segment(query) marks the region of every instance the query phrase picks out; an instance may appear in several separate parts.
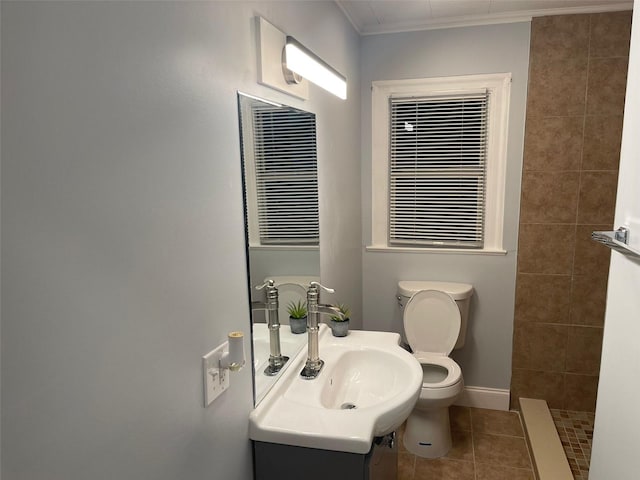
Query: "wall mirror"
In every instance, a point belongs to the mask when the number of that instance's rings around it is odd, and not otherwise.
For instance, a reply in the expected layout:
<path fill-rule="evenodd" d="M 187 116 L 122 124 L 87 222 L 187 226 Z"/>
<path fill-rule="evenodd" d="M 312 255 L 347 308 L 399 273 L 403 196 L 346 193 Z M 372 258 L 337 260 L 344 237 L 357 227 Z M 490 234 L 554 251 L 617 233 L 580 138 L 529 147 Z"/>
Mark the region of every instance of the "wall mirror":
<path fill-rule="evenodd" d="M 279 294 L 278 318 L 280 325 L 280 342 L 282 354 L 292 358 L 306 345 L 308 335 L 292 333 L 289 323 L 288 304 L 306 300 L 306 287 L 311 280 L 320 281 L 319 234 L 319 209 L 318 194 L 315 114 L 238 92 L 238 98 L 244 190 L 244 199 L 249 275 L 249 285 L 251 304 L 255 402 L 256 406 L 286 368 L 288 363 L 275 375 L 265 373 L 270 355 L 269 332 L 264 308 L 265 290 L 255 289 L 270 279 L 274 280 Z"/>

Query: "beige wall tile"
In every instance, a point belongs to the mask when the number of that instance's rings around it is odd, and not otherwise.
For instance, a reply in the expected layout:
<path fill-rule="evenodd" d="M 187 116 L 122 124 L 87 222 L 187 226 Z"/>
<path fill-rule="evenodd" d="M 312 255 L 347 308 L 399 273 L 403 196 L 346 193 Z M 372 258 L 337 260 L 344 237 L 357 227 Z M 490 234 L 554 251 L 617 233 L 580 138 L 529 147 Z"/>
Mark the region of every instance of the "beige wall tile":
<path fill-rule="evenodd" d="M 519 396 L 546 399 L 552 408 L 594 409 L 605 305 L 610 251 L 591 240 L 591 231 L 613 229 L 631 21 L 631 11 L 537 18 L 532 21 L 530 67 L 518 255 L 511 405 L 516 405 Z M 578 176 L 577 209 L 574 200 L 576 171 Z"/>
<path fill-rule="evenodd" d="M 590 49 L 589 53 L 590 57 L 628 57 L 629 53 L 630 35 L 631 31 L 632 15 L 632 11 L 625 11 L 621 12 L 610 12 L 591 15 Z"/>
<path fill-rule="evenodd" d="M 518 260 L 518 271 L 524 273 L 570 274 L 572 270 L 575 241 L 575 225 L 566 225 L 520 224 Z"/>
<path fill-rule="evenodd" d="M 582 170 L 618 170 L 621 144 L 623 117 L 618 115 L 610 116 L 598 116 L 586 116 L 585 120 L 584 143 L 584 148 L 582 164 Z"/>
<path fill-rule="evenodd" d="M 516 323 L 514 327 L 513 360 L 513 368 L 539 370 L 553 372 L 563 372 L 565 368 L 568 327 L 564 325 L 557 325 L 534 323 Z"/>
<path fill-rule="evenodd" d="M 443 458 L 432 460 L 418 457 L 416 460 L 415 473 L 414 479 L 419 480 L 435 479 L 444 480 L 474 480 L 475 476 L 474 463 L 472 462 Z"/>
<path fill-rule="evenodd" d="M 566 372 L 590 375 L 599 375 L 601 355 L 603 330 L 601 327 L 593 327 L 571 326 L 568 332 L 566 359 Z"/>
<path fill-rule="evenodd" d="M 626 86 L 626 80 L 628 65 L 628 59 L 623 57 L 621 58 L 598 58 L 590 60 L 589 65 L 587 99 L 587 109 L 586 111 L 588 115 L 623 115 Z"/>
<path fill-rule="evenodd" d="M 484 433 L 498 435 L 506 435 L 520 437 L 524 437 L 524 433 L 521 424 L 519 415 L 515 412 L 484 409 L 476 408 L 472 408 L 471 413 L 474 435 L 477 433 Z"/>
<path fill-rule="evenodd" d="M 521 274 L 517 274 L 516 291 L 515 320 L 521 322 L 567 323 L 570 311 L 571 275 Z"/>
<path fill-rule="evenodd" d="M 587 275 L 574 275 L 571 296 L 571 311 L 570 316 L 571 324 L 577 325 L 600 326 L 604 326 L 604 320 L 606 304 L 607 282 L 609 277 L 600 275 L 593 276 Z"/>
<path fill-rule="evenodd" d="M 594 412 L 596 403 L 598 380 L 598 376 L 593 376 L 570 374 L 565 374 L 565 396 L 562 408 L 569 410 Z"/>
<path fill-rule="evenodd" d="M 476 466 L 476 480 L 534 480 L 534 475 L 532 470 L 528 469 L 517 469 L 508 467 L 477 463 Z"/>
<path fill-rule="evenodd" d="M 618 175 L 616 171 L 599 171 L 597 172 L 582 172 L 580 184 L 580 188 L 578 210 L 578 223 L 583 224 L 611 224 L 614 218 L 617 187 L 617 177 Z"/>
<path fill-rule="evenodd" d="M 560 60 L 530 61 L 529 86 L 527 116 L 564 116 L 583 115 L 585 111 L 585 91 L 587 80 L 587 58 L 574 57 L 564 60 Z"/>
<path fill-rule="evenodd" d="M 532 22 L 530 58 L 537 60 L 561 60 L 575 58 L 586 58 L 588 54 L 589 20 L 588 15 L 565 15 L 561 16 L 555 16 L 535 17 Z"/>
<path fill-rule="evenodd" d="M 547 171 L 568 170 L 576 170 L 580 168 L 582 149 L 584 116 L 572 116 L 570 117 L 531 117 L 527 119 L 525 135 L 524 160 L 524 170 L 543 170 Z"/>
<path fill-rule="evenodd" d="M 545 399 L 550 408 L 563 408 L 564 402 L 564 374 L 557 372 L 546 372 L 514 368 L 512 373 L 511 390 L 512 394 L 511 399 L 512 408 L 519 408 L 518 401 L 519 397 Z"/>
<path fill-rule="evenodd" d="M 589 225 L 577 225 L 576 234 L 576 242 L 573 274 L 582 275 L 588 274 L 594 276 L 608 276 L 610 260 L 611 250 L 607 247 L 591 239 L 591 233 L 594 231 L 607 231 L 612 230 L 613 224 L 593 224 Z"/>
<path fill-rule="evenodd" d="M 476 462 L 481 463 L 511 467 L 516 468 L 531 468 L 528 451 L 525 442 L 524 438 L 476 433 L 473 435 L 475 458 Z"/>
<path fill-rule="evenodd" d="M 552 172 L 528 171 L 523 174 L 521 201 L 521 214 L 520 221 L 524 223 L 575 223 L 577 207 L 579 180 L 579 172 Z"/>

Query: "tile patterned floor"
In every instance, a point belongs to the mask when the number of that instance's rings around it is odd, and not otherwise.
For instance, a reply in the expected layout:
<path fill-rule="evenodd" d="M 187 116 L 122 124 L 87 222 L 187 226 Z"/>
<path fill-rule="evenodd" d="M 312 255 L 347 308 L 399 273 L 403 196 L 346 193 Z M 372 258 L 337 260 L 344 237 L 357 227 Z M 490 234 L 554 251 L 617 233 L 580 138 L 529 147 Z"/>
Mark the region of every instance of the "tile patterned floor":
<path fill-rule="evenodd" d="M 575 480 L 588 480 L 595 413 L 579 412 L 554 409 L 550 409 L 552 417 L 557 429 Z"/>
<path fill-rule="evenodd" d="M 521 422 L 518 412 L 510 412 L 453 406 L 450 409 L 450 417 L 453 447 L 444 458 L 431 460 L 415 456 L 406 450 L 402 442 L 403 428 L 399 433 L 398 480 L 535 480 Z"/>

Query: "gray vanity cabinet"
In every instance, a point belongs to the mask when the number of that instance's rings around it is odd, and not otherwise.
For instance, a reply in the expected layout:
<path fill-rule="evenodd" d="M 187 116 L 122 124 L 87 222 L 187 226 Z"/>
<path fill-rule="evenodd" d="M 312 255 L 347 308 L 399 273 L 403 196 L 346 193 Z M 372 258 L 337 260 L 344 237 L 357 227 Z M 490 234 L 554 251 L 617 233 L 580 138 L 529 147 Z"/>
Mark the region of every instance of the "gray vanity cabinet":
<path fill-rule="evenodd" d="M 384 437 L 379 437 L 374 440 L 371 450 L 366 454 L 360 454 L 309 448 L 264 442 L 254 441 L 255 475 L 255 480 L 397 480 L 397 448 L 395 444 L 395 434 L 390 434 Z"/>

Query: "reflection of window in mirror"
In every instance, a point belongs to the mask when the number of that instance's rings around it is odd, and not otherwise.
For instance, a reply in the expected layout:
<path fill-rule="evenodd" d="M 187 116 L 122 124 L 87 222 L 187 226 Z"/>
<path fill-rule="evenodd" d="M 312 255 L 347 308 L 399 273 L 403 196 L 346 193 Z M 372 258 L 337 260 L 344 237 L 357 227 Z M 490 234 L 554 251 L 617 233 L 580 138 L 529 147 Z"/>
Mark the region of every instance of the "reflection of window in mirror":
<path fill-rule="evenodd" d="M 254 101 L 243 105 L 242 118 L 242 127 L 247 196 L 247 209 L 250 246 L 296 245 L 303 246 L 317 246 L 319 242 L 319 225 L 315 115 L 287 107 Z"/>

